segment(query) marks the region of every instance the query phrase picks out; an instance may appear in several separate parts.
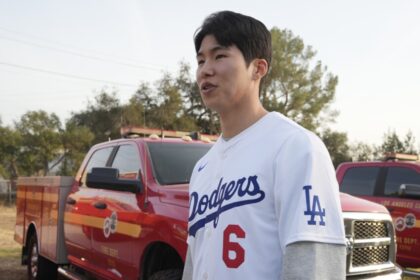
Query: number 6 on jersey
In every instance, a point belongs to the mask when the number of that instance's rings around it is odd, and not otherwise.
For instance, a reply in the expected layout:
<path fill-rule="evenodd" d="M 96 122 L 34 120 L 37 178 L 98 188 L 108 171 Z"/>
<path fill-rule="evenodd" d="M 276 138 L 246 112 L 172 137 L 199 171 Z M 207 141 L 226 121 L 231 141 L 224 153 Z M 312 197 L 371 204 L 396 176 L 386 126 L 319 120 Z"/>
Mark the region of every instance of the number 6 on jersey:
<path fill-rule="evenodd" d="M 243 247 L 239 243 L 230 241 L 231 236 L 234 235 L 238 238 L 245 238 L 245 231 L 238 225 L 230 225 L 226 227 L 223 233 L 223 260 L 227 267 L 232 268 L 237 268 L 244 262 L 245 256 L 245 251 Z M 233 252 L 235 255 L 232 259 L 230 255 L 229 257 L 229 252 Z"/>

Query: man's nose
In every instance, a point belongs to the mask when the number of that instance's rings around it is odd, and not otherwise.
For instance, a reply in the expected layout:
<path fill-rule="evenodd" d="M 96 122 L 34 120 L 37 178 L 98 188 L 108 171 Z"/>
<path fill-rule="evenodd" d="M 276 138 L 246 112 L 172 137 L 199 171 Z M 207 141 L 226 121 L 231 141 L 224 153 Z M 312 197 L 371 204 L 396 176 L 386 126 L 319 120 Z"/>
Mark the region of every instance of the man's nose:
<path fill-rule="evenodd" d="M 198 76 L 201 78 L 210 76 L 214 75 L 214 67 L 213 63 L 209 60 L 206 60 L 198 69 Z"/>

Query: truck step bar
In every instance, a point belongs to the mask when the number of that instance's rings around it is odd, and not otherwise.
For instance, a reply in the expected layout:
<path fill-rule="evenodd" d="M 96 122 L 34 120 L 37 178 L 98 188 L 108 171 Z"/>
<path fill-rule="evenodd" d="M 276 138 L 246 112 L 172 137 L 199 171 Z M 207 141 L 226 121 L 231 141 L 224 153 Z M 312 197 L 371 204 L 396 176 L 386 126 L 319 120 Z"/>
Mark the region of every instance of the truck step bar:
<path fill-rule="evenodd" d="M 403 276 L 416 277 L 420 279 L 420 270 L 416 271 L 408 269 L 404 269 L 406 270 L 403 270 Z"/>
<path fill-rule="evenodd" d="M 85 276 L 78 274 L 63 267 L 59 267 L 57 271 L 59 275 L 60 275 L 66 278 L 66 279 L 73 280 L 86 280 L 87 278 Z"/>

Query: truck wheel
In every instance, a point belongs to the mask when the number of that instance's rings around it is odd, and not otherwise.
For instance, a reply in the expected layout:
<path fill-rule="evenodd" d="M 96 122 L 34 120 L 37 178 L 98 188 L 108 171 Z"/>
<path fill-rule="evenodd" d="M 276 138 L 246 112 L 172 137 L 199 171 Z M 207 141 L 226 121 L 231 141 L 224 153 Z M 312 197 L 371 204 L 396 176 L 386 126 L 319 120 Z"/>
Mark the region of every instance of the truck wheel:
<path fill-rule="evenodd" d="M 57 265 L 39 255 L 38 244 L 36 235 L 32 235 L 29 241 L 28 252 L 28 262 L 27 267 L 28 279 L 31 280 L 54 279 L 58 278 L 57 277 Z"/>
<path fill-rule="evenodd" d="M 181 280 L 182 276 L 182 270 L 176 269 L 168 269 L 170 270 L 165 270 L 159 271 L 153 274 L 149 279 L 150 280 Z"/>

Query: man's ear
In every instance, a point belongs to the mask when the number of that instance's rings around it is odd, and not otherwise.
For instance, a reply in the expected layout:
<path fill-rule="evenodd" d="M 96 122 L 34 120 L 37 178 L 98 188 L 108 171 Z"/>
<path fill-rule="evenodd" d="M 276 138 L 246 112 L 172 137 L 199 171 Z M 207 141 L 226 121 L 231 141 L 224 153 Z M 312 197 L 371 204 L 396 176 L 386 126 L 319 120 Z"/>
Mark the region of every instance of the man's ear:
<path fill-rule="evenodd" d="M 261 79 L 267 74 L 268 70 L 268 64 L 266 60 L 264 59 L 254 59 L 252 63 L 254 67 L 253 72 L 253 76 L 252 76 L 254 80 Z"/>

